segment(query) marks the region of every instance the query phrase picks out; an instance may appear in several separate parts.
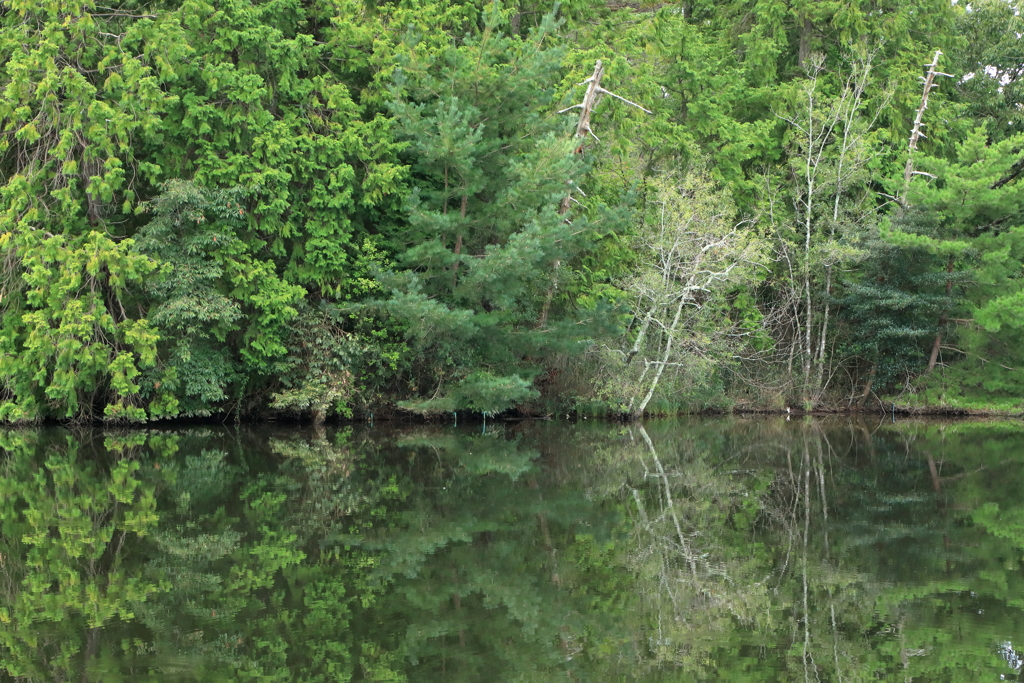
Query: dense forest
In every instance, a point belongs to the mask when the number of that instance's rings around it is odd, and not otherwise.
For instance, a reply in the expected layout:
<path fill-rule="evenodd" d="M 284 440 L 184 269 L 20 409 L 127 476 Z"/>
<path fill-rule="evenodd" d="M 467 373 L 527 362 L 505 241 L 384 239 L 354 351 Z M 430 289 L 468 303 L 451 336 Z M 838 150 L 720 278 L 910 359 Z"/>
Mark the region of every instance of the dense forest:
<path fill-rule="evenodd" d="M 416 0 L 372 3 L 346 0 L 128 0 L 111 7 L 89 0 L 5 0 L 0 15 L 0 420 L 145 421 L 179 416 L 292 414 L 317 419 L 405 410 L 425 415 L 572 412 L 630 415 L 714 409 L 873 409 L 893 403 L 910 408 L 1020 411 L 1024 401 L 1024 61 L 1018 0 L 856 0 L 693 0 L 677 3 Z"/>

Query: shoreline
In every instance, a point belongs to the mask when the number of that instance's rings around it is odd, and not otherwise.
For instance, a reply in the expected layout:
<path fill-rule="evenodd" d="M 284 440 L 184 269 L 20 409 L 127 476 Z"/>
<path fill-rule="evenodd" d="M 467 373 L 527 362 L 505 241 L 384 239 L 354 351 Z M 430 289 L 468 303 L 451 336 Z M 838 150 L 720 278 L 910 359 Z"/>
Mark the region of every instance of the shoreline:
<path fill-rule="evenodd" d="M 605 413 L 561 412 L 540 415 L 511 412 L 503 415 L 484 415 L 478 412 L 460 411 L 454 418 L 451 413 L 428 415 L 402 410 L 389 410 L 380 414 L 368 413 L 360 417 L 346 418 L 330 418 L 318 424 L 308 415 L 269 414 L 246 416 L 239 416 L 229 413 L 200 417 L 178 417 L 141 422 L 67 421 L 48 419 L 29 422 L 0 422 L 0 426 L 13 429 L 30 427 L 105 428 L 131 431 L 166 427 L 243 425 L 250 426 L 289 426 L 314 427 L 367 425 L 375 422 L 417 424 L 459 423 L 482 424 L 486 422 L 505 423 L 535 421 L 559 421 L 578 422 L 588 420 L 613 423 L 628 424 L 649 420 L 695 417 L 755 416 L 760 417 L 864 417 L 873 416 L 924 417 L 949 419 L 992 418 L 1011 420 L 1024 419 L 1024 411 L 936 406 L 920 407 L 894 403 L 891 410 L 870 410 L 846 408 L 820 408 L 809 410 L 786 408 L 734 408 L 730 410 L 712 409 L 691 412 L 681 411 L 673 413 L 655 412 L 636 418 L 626 414 Z"/>

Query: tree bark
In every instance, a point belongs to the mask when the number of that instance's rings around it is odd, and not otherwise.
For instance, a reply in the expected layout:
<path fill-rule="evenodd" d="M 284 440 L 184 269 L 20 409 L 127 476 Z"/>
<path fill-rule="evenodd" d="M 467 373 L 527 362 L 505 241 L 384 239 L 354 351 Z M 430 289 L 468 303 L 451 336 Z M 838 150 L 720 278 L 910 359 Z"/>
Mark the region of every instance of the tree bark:
<path fill-rule="evenodd" d="M 457 284 L 458 278 L 457 278 L 459 267 L 461 262 L 459 259 L 461 252 L 463 237 L 461 233 L 462 227 L 460 224 L 460 231 L 457 236 L 454 251 L 456 259 L 452 267 L 453 273 L 453 289 Z M 468 196 L 464 194 L 461 199 L 460 216 L 460 222 L 464 221 L 467 210 Z"/>
<path fill-rule="evenodd" d="M 581 110 L 575 136 L 579 141 L 574 153 L 580 156 L 583 152 L 584 146 L 583 142 L 588 133 L 592 134 L 590 124 L 591 116 L 602 92 L 600 83 L 604 73 L 604 68 L 601 60 L 597 60 L 594 71 L 588 82 L 588 87 L 582 103 L 578 106 Z M 545 326 L 557 287 L 557 274 L 561 264 L 561 260 L 556 260 L 553 267 L 552 281 L 546 293 L 536 327 L 541 328 Z M 572 201 L 571 192 L 560 201 L 558 213 L 563 215 L 567 212 Z"/>
<path fill-rule="evenodd" d="M 815 380 L 813 388 L 814 392 L 813 398 L 816 403 L 821 392 L 823 394 L 824 366 L 824 361 L 826 350 L 826 345 L 829 322 L 830 308 L 830 303 L 829 298 L 831 287 L 831 266 L 826 266 L 826 279 L 824 291 L 825 299 L 823 310 L 823 317 L 820 337 L 816 360 L 817 365 L 815 375 Z"/>
<path fill-rule="evenodd" d="M 938 356 L 940 351 L 943 332 L 943 327 L 947 321 L 947 314 L 945 313 L 940 317 L 939 324 L 939 329 L 936 335 L 926 371 L 926 374 L 931 373 L 937 363 Z M 951 296 L 952 288 L 952 280 L 950 276 L 953 273 L 954 261 L 953 255 L 948 258 L 947 270 L 947 278 L 945 291 L 947 298 Z"/>
<path fill-rule="evenodd" d="M 798 52 L 798 63 L 801 68 L 805 68 L 810 55 L 810 38 L 813 26 L 809 18 L 804 17 L 801 25 Z"/>
<path fill-rule="evenodd" d="M 674 316 L 671 326 L 667 332 L 667 338 L 661 361 L 656 369 L 654 378 L 648 391 L 641 403 L 635 410 L 633 414 L 634 419 L 638 419 L 643 416 L 644 411 L 652 398 L 660 380 L 661 376 L 668 361 L 671 356 L 671 352 L 682 310 L 687 300 L 686 296 L 681 297 Z"/>
<path fill-rule="evenodd" d="M 857 409 L 858 411 L 862 410 L 865 403 L 871 391 L 876 373 L 877 369 L 877 361 L 872 364 L 868 377 L 868 378 L 861 396 L 857 403 Z"/>
<path fill-rule="evenodd" d="M 905 167 L 903 192 L 900 203 L 906 206 L 906 197 L 911 179 L 915 173 L 913 163 L 913 155 L 917 148 L 917 144 L 920 137 L 925 137 L 921 131 L 923 125 L 923 117 L 931 90 L 938 86 L 934 82 L 936 75 L 949 76 L 936 71 L 936 67 L 942 52 L 937 50 L 932 63 L 928 65 L 929 70 L 926 74 L 921 102 L 917 110 L 909 139 L 908 150 L 908 156 Z"/>

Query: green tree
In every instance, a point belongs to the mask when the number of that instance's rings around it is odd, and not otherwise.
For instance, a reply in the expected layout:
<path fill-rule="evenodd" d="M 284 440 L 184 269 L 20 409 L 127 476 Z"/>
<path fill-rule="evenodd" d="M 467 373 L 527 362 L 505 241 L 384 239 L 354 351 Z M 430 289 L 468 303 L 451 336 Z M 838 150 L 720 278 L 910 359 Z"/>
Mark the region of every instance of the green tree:
<path fill-rule="evenodd" d="M 576 316 L 570 302 L 557 295 L 565 278 L 572 278 L 572 266 L 597 236 L 616 228 L 615 215 L 598 207 L 562 214 L 561 203 L 574 190 L 584 171 L 565 121 L 556 115 L 561 49 L 547 47 L 556 26 L 551 16 L 525 40 L 505 33 L 506 22 L 497 6 L 491 6 L 483 18 L 481 33 L 433 46 L 413 30 L 398 47 L 390 104 L 411 168 L 413 191 L 408 200 L 409 226 L 390 237 L 398 268 L 383 281 L 392 291 L 391 297 L 373 304 L 404 324 L 417 367 L 412 381 L 415 398 L 402 405 L 419 411 L 471 410 L 496 413 L 538 395 L 532 383 L 550 354 L 582 348 L 593 312 Z"/>
<path fill-rule="evenodd" d="M 873 392 L 885 392 L 926 370 L 929 358 L 929 345 L 933 343 L 935 322 L 959 304 L 956 297 L 965 284 L 965 274 L 945 272 L 950 259 L 920 247 L 897 245 L 875 233 L 864 242 L 865 257 L 857 265 L 856 274 L 849 277 L 839 287 L 834 299 L 846 356 L 861 359 L 862 387 L 858 389 L 857 408 L 864 408 Z M 914 207 L 897 218 L 892 229 L 902 233 L 934 235 L 938 225 L 930 211 Z"/>
<path fill-rule="evenodd" d="M 957 77 L 955 84 L 956 98 L 965 111 L 965 118 L 975 125 L 985 125 L 989 135 L 995 142 L 1018 133 L 1024 116 L 1019 104 L 1024 98 L 1020 52 L 1020 36 L 1024 25 L 1019 1 L 987 0 L 979 3 L 971 3 L 971 11 L 963 12 L 958 19 L 958 30 L 965 38 L 962 47 L 951 54 L 952 71 Z"/>
<path fill-rule="evenodd" d="M 942 344 L 940 358 L 947 361 L 953 355 L 953 366 L 945 369 L 939 377 L 927 380 L 926 398 L 950 405 L 965 405 L 984 396 L 992 404 L 1016 405 L 1021 395 L 1022 361 L 1018 351 L 1021 338 L 1020 309 L 1022 300 L 1021 275 L 1024 264 L 1024 230 L 1020 227 L 1024 205 L 1019 188 L 1020 159 L 1024 138 L 1019 134 L 991 143 L 984 129 L 978 128 L 958 147 L 956 160 L 926 158 L 918 163 L 936 178 L 927 184 L 918 180 L 910 198 L 929 212 L 936 225 L 932 236 L 919 233 L 892 233 L 889 238 L 895 243 L 924 249 L 948 262 L 951 274 L 956 263 L 963 275 L 947 274 L 947 281 L 967 280 L 963 284 L 964 305 L 938 320 L 947 336 L 952 332 L 956 344 Z"/>
<path fill-rule="evenodd" d="M 313 6 L 298 2 L 253 3 L 243 0 L 216 7 L 201 1 L 152 8 L 130 4 L 111 11 L 94 3 L 12 3 L 2 16 L 0 99 L 3 222 L 0 232 L 3 266 L 2 412 L 8 421 L 52 417 L 133 420 L 224 410 L 228 398 L 249 394 L 266 403 L 280 359 L 287 355 L 301 301 L 362 294 L 370 260 L 378 253 L 370 234 L 397 214 L 402 176 L 386 118 L 358 104 L 359 90 L 370 83 L 375 20 L 356 4 Z M 140 202 L 159 196 L 152 214 Z M 212 302 L 199 302 L 198 292 L 215 293 Z M 143 246 L 131 239 L 142 228 Z"/>
<path fill-rule="evenodd" d="M 97 11 L 94 2 L 7 3 L 0 21 L 0 122 L 0 250 L 4 253 L 0 289 L 3 334 L 0 353 L 0 411 L 5 420 L 33 420 L 45 416 L 139 420 L 147 415 L 137 379 L 142 369 L 153 365 L 158 334 L 137 310 L 128 289 L 158 268 L 158 263 L 131 252 L 129 240 L 123 240 L 133 222 L 132 215 L 143 180 L 135 141 L 154 134 L 173 97 L 162 90 L 152 66 L 122 45 L 137 40 L 134 4 L 113 12 Z M 173 400 L 159 395 L 153 399 L 155 415 L 173 411 Z"/>

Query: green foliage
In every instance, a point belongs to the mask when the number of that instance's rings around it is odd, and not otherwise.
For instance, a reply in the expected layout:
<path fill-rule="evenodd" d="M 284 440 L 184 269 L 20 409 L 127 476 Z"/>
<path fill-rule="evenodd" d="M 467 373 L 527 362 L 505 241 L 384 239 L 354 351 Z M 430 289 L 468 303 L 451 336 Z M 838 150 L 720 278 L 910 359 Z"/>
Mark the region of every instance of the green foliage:
<path fill-rule="evenodd" d="M 881 226 L 880 234 L 866 243 L 867 256 L 858 266 L 856 279 L 852 278 L 842 284 L 842 293 L 834 297 L 844 324 L 848 326 L 846 354 L 866 360 L 871 369 L 861 368 L 872 379 L 875 392 L 892 390 L 895 385 L 926 369 L 938 319 L 957 305 L 967 278 L 964 272 L 946 272 L 948 266 L 955 265 L 956 248 L 946 249 L 946 242 L 936 239 L 936 215 L 926 210 L 911 209 L 890 226 Z M 932 250 L 932 244 L 941 246 Z"/>
<path fill-rule="evenodd" d="M 131 49 L 124 49 L 140 40 L 145 31 L 129 6 L 115 13 L 98 9 L 94 1 L 68 3 L 52 2 L 12 2 L 0 21 L 0 54 L 4 65 L 0 79 L 4 94 L 0 99 L 2 187 L 3 232 L 39 229 L 75 237 L 107 223 L 118 224 L 129 219 L 143 181 L 138 176 L 146 162 L 136 154 L 138 140 L 158 134 L 163 116 L 176 97 L 164 91 L 151 64 Z"/>
<path fill-rule="evenodd" d="M 12 294 L 6 301 L 0 371 L 6 395 L 0 407 L 0 416 L 9 421 L 35 420 L 48 415 L 70 418 L 92 418 L 94 394 L 105 397 L 104 419 L 138 421 L 147 419 L 140 384 L 135 381 L 144 369 L 155 366 L 159 334 L 148 320 L 130 317 L 126 289 L 141 282 L 159 268 L 156 261 L 132 251 L 132 240 L 115 241 L 95 230 L 76 238 L 33 231 L 14 237 L 9 233 L 0 239 L 0 246 L 10 258 L 18 259 L 24 271 L 20 277 L 22 291 Z M 157 400 L 166 406 L 167 399 L 161 394 Z"/>
<path fill-rule="evenodd" d="M 11 3 L 0 21 L 0 85 L 4 89 L 0 101 L 0 247 L 4 255 L 2 298 L 3 353 L 0 363 L 4 420 L 34 420 L 44 417 L 138 421 L 148 417 L 138 378 L 145 368 L 154 366 L 157 333 L 136 309 L 128 291 L 159 266 L 151 260 L 132 253 L 123 225 L 130 224 L 140 185 L 136 142 L 153 134 L 173 97 L 164 92 L 152 67 L 121 46 L 139 38 L 130 11 L 105 13 L 89 3 Z M 173 400 L 156 395 L 153 413 L 174 412 Z"/>
<path fill-rule="evenodd" d="M 505 34 L 505 19 L 494 5 L 482 16 L 483 28 L 479 35 L 432 44 L 418 31 L 409 31 L 397 47 L 390 104 L 410 168 L 413 190 L 407 201 L 408 227 L 390 237 L 400 270 L 384 279 L 392 294 L 374 305 L 405 325 L 415 362 L 414 393 L 420 396 L 404 405 L 424 412 L 464 409 L 499 412 L 537 394 L 528 385 L 551 353 L 581 349 L 588 327 L 576 323 L 557 291 L 564 278 L 571 277 L 571 265 L 596 237 L 613 229 L 615 216 L 596 208 L 589 213 L 573 212 L 570 220 L 559 210 L 563 200 L 583 173 L 567 126 L 553 115 L 562 50 L 546 47 L 557 26 L 550 16 L 526 39 Z"/>
<path fill-rule="evenodd" d="M 304 311 L 291 330 L 289 355 L 279 365 L 279 378 L 286 387 L 273 396 L 271 407 L 283 409 L 310 411 L 315 421 L 322 422 L 330 409 L 351 417 L 350 403 L 354 389 L 352 370 L 363 350 L 356 345 L 349 334 L 339 327 L 330 315 L 324 312 Z"/>
<path fill-rule="evenodd" d="M 1024 24 L 1019 1 L 984 0 L 970 5 L 972 9 L 958 16 L 958 32 L 965 37 L 962 48 L 951 55 L 955 65 L 952 71 L 959 76 L 955 86 L 971 120 L 984 125 L 995 142 L 1019 133 L 1024 114 L 1018 105 L 1022 100 L 1022 75 L 1020 71 L 1019 42 Z"/>
<path fill-rule="evenodd" d="M 185 414 L 208 413 L 227 397 L 230 385 L 242 383 L 246 371 L 268 371 L 270 362 L 286 354 L 286 341 L 305 290 L 278 277 L 273 267 L 252 254 L 247 244 L 244 193 L 237 189 L 209 193 L 192 184 L 175 181 L 166 185 L 163 192 L 150 208 L 156 217 L 139 232 L 137 250 L 165 265 L 166 277 L 149 279 L 145 286 L 150 299 L 149 319 L 165 333 L 162 358 L 167 367 L 167 386 L 181 397 L 181 409 Z"/>
<path fill-rule="evenodd" d="M 1020 133 L 993 143 L 979 127 L 958 147 L 956 161 L 929 159 L 923 162 L 939 179 L 919 188 L 915 197 L 935 218 L 937 234 L 957 247 L 965 243 L 969 249 L 957 255 L 969 277 L 958 289 L 962 289 L 963 304 L 951 317 L 960 321 L 955 331 L 956 346 L 949 345 L 949 350 L 960 357 L 938 377 L 923 383 L 925 400 L 961 406 L 965 401 L 1007 401 L 1018 404 L 1024 387 L 1024 358 L 1018 353 L 1024 330 L 1020 324 L 1021 305 L 1024 301 L 1021 276 L 1024 271 L 1024 204 L 1019 187 L 1020 159 L 1024 138 Z"/>
<path fill-rule="evenodd" d="M 23 431 L 0 434 L 0 462 L 4 463 L 0 484 L 0 553 L 5 578 L 0 598 L 0 667 L 10 676 L 39 680 L 65 679 L 78 669 L 80 657 L 101 628 L 134 620 L 135 607 L 170 587 L 147 576 L 134 554 L 135 544 L 154 530 L 158 517 L 153 482 L 147 481 L 126 445 L 110 444 L 111 463 L 105 464 L 91 460 L 87 446 L 71 435 Z"/>
<path fill-rule="evenodd" d="M 454 412 L 460 410 L 466 410 L 488 414 L 498 414 L 511 407 L 538 396 L 538 392 L 529 381 L 517 376 L 497 376 L 485 371 L 475 371 L 464 377 L 444 398 L 434 398 L 427 400 L 412 400 L 400 402 L 400 406 L 408 410 L 424 413 L 439 412 Z"/>
<path fill-rule="evenodd" d="M 15 3 L 2 19 L 0 99 L 4 272 L 2 276 L 4 419 L 57 418 L 131 420 L 215 412 L 247 390 L 257 395 L 287 351 L 298 303 L 309 297 L 366 292 L 367 256 L 376 254 L 368 225 L 388 222 L 403 175 L 385 119 L 357 105 L 349 88 L 370 81 L 369 65 L 327 66 L 351 50 L 372 45 L 373 34 L 331 24 L 323 9 L 296 2 L 254 3 L 243 0 L 226 6 L 190 1 L 154 14 L 128 5 L 112 12 L 89 1 L 72 5 Z M 362 16 L 355 6 L 338 6 L 333 10 Z M 138 201 L 155 197 L 148 212 Z"/>
<path fill-rule="evenodd" d="M 772 402 L 838 400 L 874 366 L 885 386 L 903 384 L 920 370 L 928 309 L 961 356 L 939 389 L 922 387 L 921 401 L 944 402 L 943 393 L 1009 401 L 1023 394 L 1016 349 L 1020 249 L 1013 195 L 1020 169 L 1019 9 L 1014 1 L 984 0 L 968 8 L 939 0 L 839 4 L 822 0 L 698 1 L 654 8 L 581 0 L 565 3 L 388 3 L 233 0 L 102 6 L 95 1 L 11 0 L 0 21 L 0 421 L 67 419 L 136 422 L 170 417 L 291 411 L 315 418 L 395 404 L 425 414 L 454 410 L 535 412 L 596 401 L 616 405 L 600 378 L 619 373 L 613 352 L 640 293 L 631 289 L 644 255 L 635 238 L 650 229 L 659 179 L 702 162 L 721 206 L 730 206 L 751 239 L 769 240 L 767 279 L 733 287 L 705 305 L 691 377 L 707 380 L 693 396 L 671 391 L 654 399 L 660 407 L 730 406 L 751 382 Z M 908 132 L 921 104 L 920 75 L 940 49 L 939 76 L 910 169 L 939 177 L 905 182 Z M 578 97 L 598 58 L 605 67 L 603 87 L 582 140 L 575 136 Z M 931 226 L 907 228 L 901 215 L 908 204 L 930 214 Z M 955 265 L 951 295 L 934 291 L 952 255 Z M 744 346 L 704 342 L 745 336 Z"/>
<path fill-rule="evenodd" d="M 243 286 L 259 287 L 266 271 L 310 290 L 334 295 L 345 291 L 348 271 L 361 248 L 370 221 L 380 221 L 394 205 L 403 172 L 394 162 L 388 121 L 358 106 L 351 89 L 368 76 L 353 64 L 333 70 L 332 63 L 354 50 L 371 48 L 372 35 L 344 26 L 344 15 L 355 8 L 343 2 L 337 9 L 338 28 L 333 29 L 327 9 L 294 1 L 268 3 L 240 0 L 216 6 L 200 1 L 182 3 L 162 36 L 142 47 L 155 60 L 165 50 L 171 50 L 163 76 L 181 95 L 165 116 L 162 138 L 147 151 L 163 178 L 187 178 L 206 188 L 246 188 L 244 233 L 238 235 L 245 248 L 258 256 L 260 267 Z M 259 353 L 274 355 L 273 344 L 266 344 Z"/>

